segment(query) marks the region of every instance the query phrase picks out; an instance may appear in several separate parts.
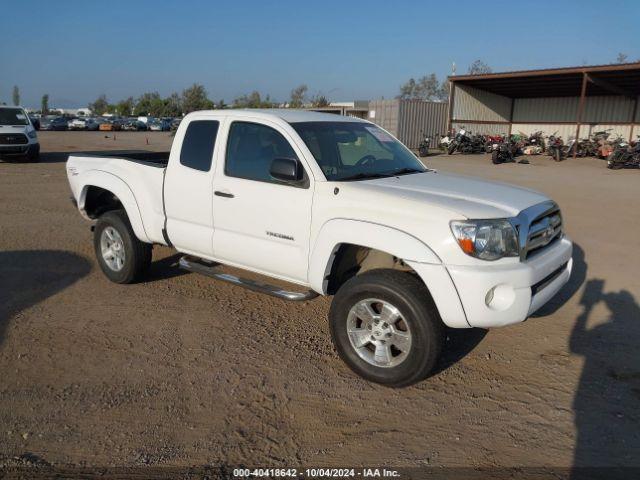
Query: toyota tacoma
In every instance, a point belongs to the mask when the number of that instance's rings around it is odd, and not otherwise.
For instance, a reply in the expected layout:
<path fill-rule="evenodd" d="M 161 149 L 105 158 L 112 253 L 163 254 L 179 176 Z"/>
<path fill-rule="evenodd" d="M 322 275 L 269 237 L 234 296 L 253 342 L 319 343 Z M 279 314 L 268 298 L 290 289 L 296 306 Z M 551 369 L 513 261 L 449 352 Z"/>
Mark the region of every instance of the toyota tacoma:
<path fill-rule="evenodd" d="M 500 327 L 524 321 L 558 292 L 571 276 L 573 246 L 563 230 L 563 219 L 558 205 L 540 192 L 437 171 L 425 167 L 416 156 L 388 132 L 366 120 L 298 110 L 218 110 L 191 113 L 180 123 L 169 154 L 123 157 L 70 156 L 66 168 L 75 203 L 84 218 L 94 221 L 94 249 L 101 269 L 112 282 L 128 283 L 140 280 L 151 263 L 153 245 L 170 246 L 183 254 L 179 267 L 287 300 L 307 301 L 318 295 L 333 296 L 329 315 L 330 331 L 338 353 L 350 368 L 368 380 L 395 387 L 406 386 L 426 377 L 434 367 L 444 345 L 445 328 Z M 219 263 L 260 274 L 264 282 L 219 271 Z"/>

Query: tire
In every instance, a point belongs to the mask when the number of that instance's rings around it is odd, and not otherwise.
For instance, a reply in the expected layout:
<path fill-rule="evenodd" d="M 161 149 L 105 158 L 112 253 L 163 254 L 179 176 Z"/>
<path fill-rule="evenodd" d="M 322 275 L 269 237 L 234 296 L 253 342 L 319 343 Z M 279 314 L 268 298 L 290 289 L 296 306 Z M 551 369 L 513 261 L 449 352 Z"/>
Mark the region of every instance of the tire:
<path fill-rule="evenodd" d="M 556 162 L 560 162 L 562 158 L 560 149 L 555 149 L 553 152 L 553 157 Z"/>
<path fill-rule="evenodd" d="M 100 267 L 107 278 L 113 282 L 123 284 L 133 283 L 140 280 L 150 265 L 152 257 L 152 245 L 140 241 L 135 235 L 126 214 L 123 210 L 108 211 L 99 218 L 94 230 L 94 250 Z M 116 255 L 110 255 L 112 259 L 118 256 L 118 260 L 109 262 L 103 253 L 103 247 L 107 247 L 111 243 L 110 251 L 121 252 Z M 107 243 L 103 245 L 103 237 Z"/>
<path fill-rule="evenodd" d="M 339 355 L 349 368 L 364 379 L 391 387 L 404 387 L 425 379 L 433 369 L 441 353 L 444 341 L 444 326 L 428 290 L 419 278 L 410 273 L 393 270 L 380 269 L 367 272 L 350 279 L 339 289 L 333 300 L 329 314 L 330 328 L 333 341 Z M 384 312 L 394 312 L 400 315 L 396 321 L 387 325 L 384 321 Z M 380 346 L 380 353 L 387 352 L 377 358 L 389 360 L 385 366 L 374 358 Z M 408 345 L 406 349 L 399 350 L 396 346 Z M 358 350 L 353 342 L 363 344 Z M 410 343 L 406 344 L 407 332 Z M 355 313 L 356 309 L 366 315 Z M 383 318 L 376 318 L 371 312 Z M 395 342 L 405 339 L 401 344 Z M 368 309 L 362 305 L 370 305 Z"/>
<path fill-rule="evenodd" d="M 25 161 L 29 163 L 35 163 L 39 162 L 40 144 L 36 144 L 30 148 L 25 158 Z"/>
<path fill-rule="evenodd" d="M 449 155 L 453 154 L 457 147 L 457 145 L 455 142 L 451 142 L 448 147 L 447 150 L 448 155 Z"/>
<path fill-rule="evenodd" d="M 492 161 L 493 164 L 497 164 L 501 163 L 499 159 L 499 152 L 496 150 L 494 150 L 491 157 Z"/>
<path fill-rule="evenodd" d="M 419 155 L 420 157 L 424 157 L 428 156 L 428 148 L 426 147 L 419 147 Z"/>

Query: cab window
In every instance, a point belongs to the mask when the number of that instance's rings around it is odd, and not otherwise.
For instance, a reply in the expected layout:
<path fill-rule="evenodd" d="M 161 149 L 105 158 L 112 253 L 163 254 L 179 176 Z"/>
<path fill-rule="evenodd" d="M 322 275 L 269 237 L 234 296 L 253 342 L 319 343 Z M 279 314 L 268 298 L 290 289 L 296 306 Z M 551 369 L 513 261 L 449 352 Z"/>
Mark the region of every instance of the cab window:
<path fill-rule="evenodd" d="M 274 129 L 265 125 L 248 122 L 235 121 L 231 125 L 229 133 L 226 156 L 225 173 L 228 176 L 264 182 L 281 183 L 270 176 L 270 170 L 273 160 L 277 158 L 286 158 L 297 159 L 295 152 L 284 136 Z"/>
<path fill-rule="evenodd" d="M 180 156 L 180 163 L 185 166 L 199 171 L 208 172 L 211 168 L 214 147 L 219 125 L 219 121 L 207 120 L 193 120 L 188 126 L 183 141 Z"/>

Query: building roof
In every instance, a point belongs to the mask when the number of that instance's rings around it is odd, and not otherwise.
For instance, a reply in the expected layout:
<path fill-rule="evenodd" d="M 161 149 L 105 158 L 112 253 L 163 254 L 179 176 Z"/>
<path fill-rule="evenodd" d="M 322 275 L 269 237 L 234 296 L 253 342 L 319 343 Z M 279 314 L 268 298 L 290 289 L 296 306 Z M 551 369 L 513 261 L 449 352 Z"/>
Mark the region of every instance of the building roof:
<path fill-rule="evenodd" d="M 630 97 L 637 97 L 640 93 L 640 62 L 620 64 L 570 67 L 506 72 L 472 75 L 462 75 L 450 76 L 449 80 L 457 84 L 471 86 L 497 94 L 513 98 L 580 96 L 583 78 L 583 74 L 587 74 L 588 82 L 586 92 L 587 96 L 604 95 L 622 95 Z"/>

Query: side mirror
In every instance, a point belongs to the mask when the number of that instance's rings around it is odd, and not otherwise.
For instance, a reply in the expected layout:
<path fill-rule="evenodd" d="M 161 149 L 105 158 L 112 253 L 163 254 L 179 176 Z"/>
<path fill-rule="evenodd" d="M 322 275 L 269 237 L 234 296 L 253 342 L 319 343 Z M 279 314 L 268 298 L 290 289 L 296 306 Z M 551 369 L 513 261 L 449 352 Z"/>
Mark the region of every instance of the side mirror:
<path fill-rule="evenodd" d="M 303 180 L 303 168 L 299 160 L 291 158 L 275 158 L 272 162 L 270 169 L 270 175 L 274 178 L 281 181 L 289 183 L 296 183 Z"/>

